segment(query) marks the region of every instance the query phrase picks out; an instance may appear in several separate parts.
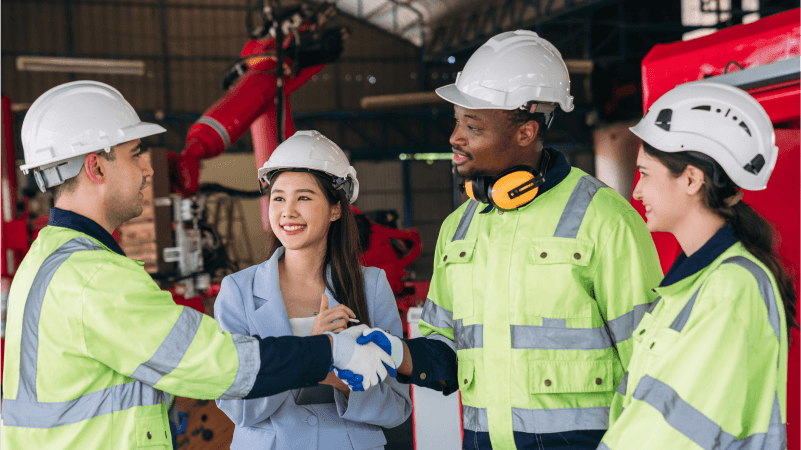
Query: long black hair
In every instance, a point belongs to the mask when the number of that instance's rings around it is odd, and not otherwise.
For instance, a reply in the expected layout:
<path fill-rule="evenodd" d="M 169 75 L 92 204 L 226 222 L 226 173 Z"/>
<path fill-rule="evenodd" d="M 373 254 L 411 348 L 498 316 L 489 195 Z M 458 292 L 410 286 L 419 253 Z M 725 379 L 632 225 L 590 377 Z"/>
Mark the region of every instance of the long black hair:
<path fill-rule="evenodd" d="M 321 269 L 326 288 L 332 292 L 338 302 L 345 305 L 353 311 L 360 323 L 370 326 L 369 315 L 366 303 L 366 296 L 364 288 L 364 280 L 360 258 L 360 245 L 355 216 L 351 208 L 345 191 L 341 189 L 335 189 L 331 180 L 322 175 L 310 171 L 331 206 L 339 204 L 341 211 L 340 218 L 331 223 L 327 237 L 326 255 Z M 268 254 L 270 258 L 282 244 L 270 228 L 268 232 Z M 271 176 L 270 190 L 276 180 L 280 173 Z M 327 267 L 331 267 L 331 278 L 330 283 L 326 275 Z"/>
<path fill-rule="evenodd" d="M 746 250 L 752 254 L 770 270 L 776 280 L 784 306 L 788 332 L 791 327 L 799 328 L 796 318 L 796 295 L 792 279 L 780 262 L 780 258 L 775 249 L 774 230 L 770 223 L 745 202 L 740 201 L 731 206 L 725 201 L 737 194 L 738 187 L 732 182 L 720 165 L 711 158 L 701 153 L 690 151 L 671 153 L 658 150 L 643 141 L 643 149 L 649 155 L 657 159 L 668 168 L 669 172 L 675 177 L 680 176 L 689 164 L 703 171 L 706 181 L 703 185 L 703 199 L 708 208 L 725 219 L 732 227 L 736 235 Z"/>

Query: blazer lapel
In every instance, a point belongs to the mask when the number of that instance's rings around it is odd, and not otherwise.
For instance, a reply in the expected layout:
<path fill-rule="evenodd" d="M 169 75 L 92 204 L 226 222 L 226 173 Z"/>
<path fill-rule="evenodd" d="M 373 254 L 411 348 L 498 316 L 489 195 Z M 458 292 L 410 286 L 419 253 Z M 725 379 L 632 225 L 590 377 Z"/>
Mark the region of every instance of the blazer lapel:
<path fill-rule="evenodd" d="M 287 313 L 281 292 L 278 274 L 278 262 L 285 252 L 281 246 L 269 260 L 259 266 L 256 271 L 253 281 L 253 294 L 256 308 L 249 316 L 250 324 L 257 332 L 260 337 L 292 335 Z"/>

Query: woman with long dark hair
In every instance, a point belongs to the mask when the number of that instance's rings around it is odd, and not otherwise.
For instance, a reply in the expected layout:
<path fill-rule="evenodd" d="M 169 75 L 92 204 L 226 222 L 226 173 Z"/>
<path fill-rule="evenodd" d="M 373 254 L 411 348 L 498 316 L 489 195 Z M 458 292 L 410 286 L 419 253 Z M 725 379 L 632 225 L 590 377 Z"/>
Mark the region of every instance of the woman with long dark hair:
<path fill-rule="evenodd" d="M 673 233 L 683 250 L 656 291 L 659 296 L 634 332 L 634 350 L 628 371 L 616 393 L 611 412 L 610 427 L 598 449 L 786 449 L 786 402 L 788 330 L 796 325 L 794 285 L 775 254 L 772 226 L 741 199 L 743 190 L 764 190 L 778 157 L 772 123 L 756 99 L 740 89 L 718 83 L 698 82 L 676 87 L 656 101 L 632 131 L 644 141 L 636 163 L 641 177 L 633 196 L 644 203 L 648 230 Z"/>
<path fill-rule="evenodd" d="M 225 278 L 215 304 L 215 316 L 223 330 L 262 337 L 289 335 L 303 336 L 344 332 L 358 338 L 369 325 L 388 330 L 397 337 L 403 334 L 394 295 L 383 271 L 373 267 L 362 267 L 359 262 L 360 252 L 355 218 L 350 206 L 358 194 L 358 182 L 355 171 L 339 147 L 320 133 L 300 131 L 280 145 L 259 171 L 259 181 L 268 187 L 270 231 L 268 235 L 268 260 Z M 404 422 L 411 412 L 409 389 L 391 377 L 362 392 L 357 391 L 360 382 L 344 371 L 335 370 L 320 384 L 256 400 L 216 401 L 236 425 L 231 449 L 382 449 L 386 441 L 380 427 L 395 427 Z M 392 362 L 375 344 L 369 344 L 387 363 L 390 370 L 394 369 Z"/>

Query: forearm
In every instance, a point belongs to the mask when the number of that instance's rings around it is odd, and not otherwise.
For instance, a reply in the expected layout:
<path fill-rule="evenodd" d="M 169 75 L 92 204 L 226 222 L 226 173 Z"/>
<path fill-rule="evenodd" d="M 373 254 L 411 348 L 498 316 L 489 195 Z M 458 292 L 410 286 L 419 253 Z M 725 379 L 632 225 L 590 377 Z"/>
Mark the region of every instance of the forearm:
<path fill-rule="evenodd" d="M 259 340 L 259 348 L 261 364 L 254 384 L 246 399 L 263 397 L 321 382 L 327 377 L 332 359 L 332 341 L 330 336 L 319 336 L 305 337 L 283 336 L 281 337 L 271 337 Z"/>

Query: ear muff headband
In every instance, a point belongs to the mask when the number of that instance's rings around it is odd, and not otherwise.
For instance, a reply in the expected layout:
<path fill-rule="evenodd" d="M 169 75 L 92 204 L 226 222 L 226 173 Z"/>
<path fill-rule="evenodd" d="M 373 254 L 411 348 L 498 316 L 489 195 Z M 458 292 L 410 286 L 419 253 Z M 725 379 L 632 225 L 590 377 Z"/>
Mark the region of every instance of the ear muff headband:
<path fill-rule="evenodd" d="M 488 203 L 503 210 L 512 210 L 522 207 L 534 200 L 539 191 L 539 187 L 544 183 L 546 174 L 550 161 L 549 151 L 544 151 L 539 175 L 531 166 L 515 166 L 495 177 L 478 177 L 465 182 L 465 191 L 468 197 L 483 203 Z"/>

